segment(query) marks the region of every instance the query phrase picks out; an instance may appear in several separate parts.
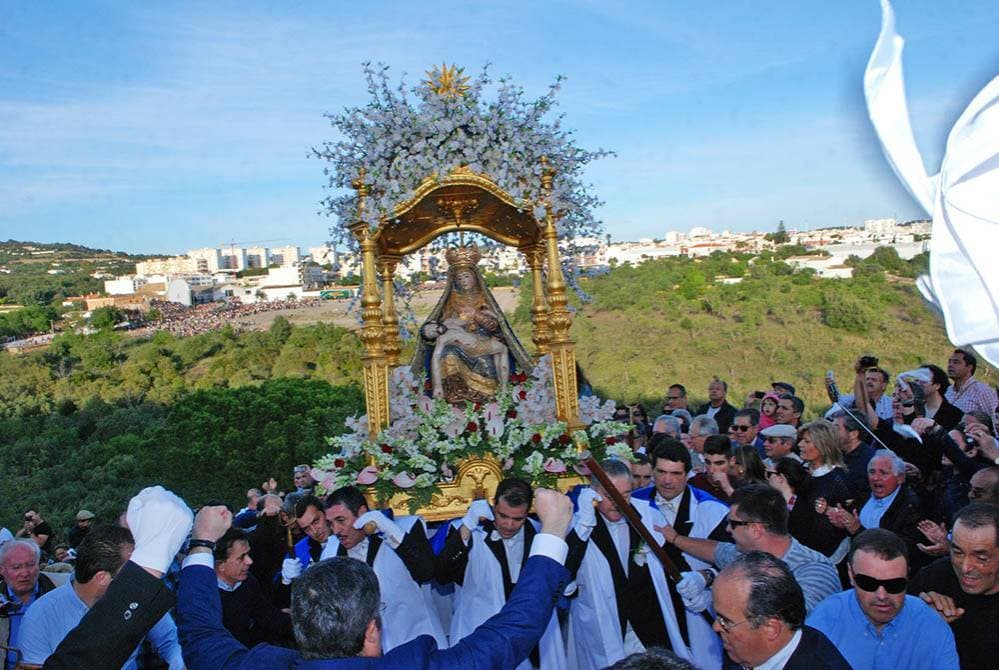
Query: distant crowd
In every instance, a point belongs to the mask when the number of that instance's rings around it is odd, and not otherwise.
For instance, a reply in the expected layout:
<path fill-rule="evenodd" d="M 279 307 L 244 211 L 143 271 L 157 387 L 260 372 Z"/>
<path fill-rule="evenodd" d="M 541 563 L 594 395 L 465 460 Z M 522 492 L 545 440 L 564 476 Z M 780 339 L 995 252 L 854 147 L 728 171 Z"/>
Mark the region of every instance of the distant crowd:
<path fill-rule="evenodd" d="M 357 667 L 354 656 L 370 657 L 372 668 L 606 669 L 851 668 L 994 668 L 999 649 L 999 441 L 996 437 L 997 390 L 976 379 L 977 358 L 958 348 L 943 367 L 929 363 L 892 376 L 874 356 L 861 356 L 850 369 L 848 395 L 829 376 L 824 382 L 831 406 L 818 421 L 803 422 L 805 407 L 792 383 L 776 381 L 733 405 L 724 379 L 707 383 L 708 404 L 691 407 L 684 384 L 668 385 L 660 414 L 651 419 L 642 406 L 621 406 L 616 418 L 628 424 L 632 458 L 593 464 L 589 482 L 564 495 L 505 478 L 490 499 L 471 500 L 464 517 L 434 523 L 373 508 L 362 490 L 350 485 L 319 496 L 307 463 L 294 468 L 292 485 L 282 491 L 274 478 L 248 490 L 238 506 L 209 503 L 194 516 L 186 503 L 158 487 L 139 493 L 121 518 L 97 525 L 92 513 L 81 509 L 61 544 L 38 508 L 28 509 L 16 534 L 0 529 L 0 571 L 5 583 L 0 611 L 0 643 L 8 648 L 7 667 L 109 667 L 232 668 Z"/>
<path fill-rule="evenodd" d="M 166 331 L 183 336 L 198 335 L 220 330 L 229 325 L 238 331 L 251 328 L 252 324 L 248 322 L 240 322 L 240 319 L 253 315 L 267 312 L 298 308 L 317 307 L 323 302 L 316 297 L 298 300 L 287 300 L 263 301 L 250 304 L 243 304 L 237 300 L 222 304 L 212 303 L 188 307 L 175 303 L 154 300 L 152 306 L 161 313 L 161 319 L 147 327 L 148 332 Z"/>

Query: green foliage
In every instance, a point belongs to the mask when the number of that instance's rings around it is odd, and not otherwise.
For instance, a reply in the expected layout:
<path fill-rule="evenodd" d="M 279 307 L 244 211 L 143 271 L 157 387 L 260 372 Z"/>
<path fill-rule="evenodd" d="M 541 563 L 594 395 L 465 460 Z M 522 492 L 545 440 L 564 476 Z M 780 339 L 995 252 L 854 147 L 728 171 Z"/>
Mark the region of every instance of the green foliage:
<path fill-rule="evenodd" d="M 783 220 L 781 220 L 778 225 L 777 231 L 774 233 L 769 233 L 764 236 L 766 240 L 773 242 L 775 244 L 780 245 L 788 243 L 790 239 L 789 235 L 786 230 L 785 225 Z"/>
<path fill-rule="evenodd" d="M 19 338 L 26 337 L 36 333 L 49 331 L 52 320 L 57 319 L 58 313 L 52 307 L 34 305 L 0 314 L 0 338 L 6 338 L 10 337 Z"/>
<path fill-rule="evenodd" d="M 127 320 L 127 317 L 123 311 L 113 306 L 96 308 L 91 315 L 90 326 L 98 330 L 112 330 L 114 326 Z"/>

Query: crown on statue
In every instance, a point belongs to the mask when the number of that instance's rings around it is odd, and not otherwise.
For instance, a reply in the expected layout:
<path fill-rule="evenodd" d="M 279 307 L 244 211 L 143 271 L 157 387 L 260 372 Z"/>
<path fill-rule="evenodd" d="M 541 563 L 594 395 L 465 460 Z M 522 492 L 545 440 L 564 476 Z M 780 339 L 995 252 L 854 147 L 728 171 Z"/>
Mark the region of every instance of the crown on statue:
<path fill-rule="evenodd" d="M 445 258 L 450 269 L 461 267 L 475 267 L 481 258 L 481 255 L 476 245 L 473 245 L 450 248 L 445 251 Z"/>

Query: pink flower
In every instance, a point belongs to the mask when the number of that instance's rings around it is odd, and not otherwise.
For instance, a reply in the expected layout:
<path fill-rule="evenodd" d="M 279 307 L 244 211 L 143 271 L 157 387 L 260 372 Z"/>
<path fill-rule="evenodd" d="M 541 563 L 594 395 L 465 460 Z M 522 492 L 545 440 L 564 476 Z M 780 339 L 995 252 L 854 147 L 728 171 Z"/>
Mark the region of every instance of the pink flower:
<path fill-rule="evenodd" d="M 356 480 L 359 485 L 369 485 L 374 483 L 378 478 L 378 469 L 374 466 L 367 466 L 358 474 Z"/>
<path fill-rule="evenodd" d="M 591 475 L 590 469 L 583 463 L 578 463 L 573 466 L 574 471 L 578 474 L 583 476 L 587 476 Z"/>
<path fill-rule="evenodd" d="M 444 478 L 449 480 L 454 478 L 454 472 L 447 463 L 443 463 L 441 467 L 441 472 Z"/>
<path fill-rule="evenodd" d="M 561 460 L 550 456 L 543 464 L 543 468 L 546 472 L 553 473 L 563 473 L 567 471 L 565 463 Z"/>
<path fill-rule="evenodd" d="M 410 473 L 403 472 L 395 476 L 392 480 L 395 485 L 401 488 L 410 488 L 415 485 L 416 482 Z"/>
<path fill-rule="evenodd" d="M 513 458 L 507 458 L 502 465 L 502 470 L 506 471 L 509 470 L 513 467 L 514 463 L 514 462 Z"/>
<path fill-rule="evenodd" d="M 425 413 L 430 413 L 432 409 L 433 405 L 433 400 L 429 397 L 425 395 L 420 395 L 418 398 L 417 403 L 419 410 Z"/>

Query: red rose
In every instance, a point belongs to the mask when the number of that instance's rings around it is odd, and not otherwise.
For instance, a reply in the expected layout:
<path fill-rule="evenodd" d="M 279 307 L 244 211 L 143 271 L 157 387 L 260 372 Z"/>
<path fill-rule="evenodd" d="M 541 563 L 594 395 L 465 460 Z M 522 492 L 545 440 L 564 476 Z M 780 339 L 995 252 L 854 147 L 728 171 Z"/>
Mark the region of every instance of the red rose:
<path fill-rule="evenodd" d="M 472 433 L 476 432 L 479 428 L 479 425 L 475 422 L 469 422 L 466 427 L 466 432 Z"/>
<path fill-rule="evenodd" d="M 381 452 L 385 454 L 391 454 L 393 451 L 392 447 L 391 447 L 387 444 L 383 444 L 381 445 L 380 446 Z"/>
<path fill-rule="evenodd" d="M 537 433 L 536 433 L 531 436 L 531 441 L 536 444 L 540 443 L 542 439 L 541 435 Z"/>
<path fill-rule="evenodd" d="M 424 390 L 429 391 L 433 390 L 432 382 L 428 380 L 424 384 Z"/>
<path fill-rule="evenodd" d="M 568 435 L 563 434 L 558 437 L 558 442 L 563 445 L 565 445 L 569 444 L 571 440 L 570 439 Z"/>
<path fill-rule="evenodd" d="M 518 415 L 517 411 L 513 409 L 511 409 L 506 411 L 506 417 L 510 419 L 516 419 Z"/>
<path fill-rule="evenodd" d="M 520 400 L 526 400 L 527 394 L 528 393 L 524 390 L 520 390 L 518 395 L 519 395 Z"/>
<path fill-rule="evenodd" d="M 475 403 L 474 406 L 474 411 L 478 411 L 481 410 L 481 406 L 482 407 L 480 403 Z"/>
<path fill-rule="evenodd" d="M 612 445 L 616 444 L 616 438 L 612 436 L 605 438 L 605 443 L 608 445 Z"/>
<path fill-rule="evenodd" d="M 528 377 L 526 373 L 518 373 L 518 381 L 519 383 L 523 383 L 527 381 Z"/>
<path fill-rule="evenodd" d="M 334 464 L 335 467 L 339 469 L 344 467 L 345 465 L 345 460 L 343 459 L 335 459 Z"/>

